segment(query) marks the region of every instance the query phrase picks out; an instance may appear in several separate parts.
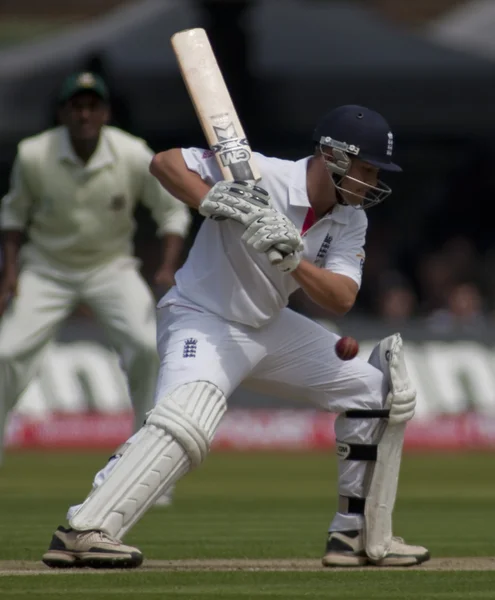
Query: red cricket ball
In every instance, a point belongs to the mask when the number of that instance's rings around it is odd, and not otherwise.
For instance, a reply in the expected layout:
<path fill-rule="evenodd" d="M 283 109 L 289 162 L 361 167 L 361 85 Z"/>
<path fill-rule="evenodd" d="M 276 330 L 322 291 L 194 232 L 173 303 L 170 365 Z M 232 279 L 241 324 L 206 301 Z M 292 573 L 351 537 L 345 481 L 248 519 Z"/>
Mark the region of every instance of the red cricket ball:
<path fill-rule="evenodd" d="M 359 351 L 359 344 L 353 337 L 345 336 L 340 338 L 335 345 L 335 351 L 337 356 L 342 360 L 350 360 L 356 357 Z"/>

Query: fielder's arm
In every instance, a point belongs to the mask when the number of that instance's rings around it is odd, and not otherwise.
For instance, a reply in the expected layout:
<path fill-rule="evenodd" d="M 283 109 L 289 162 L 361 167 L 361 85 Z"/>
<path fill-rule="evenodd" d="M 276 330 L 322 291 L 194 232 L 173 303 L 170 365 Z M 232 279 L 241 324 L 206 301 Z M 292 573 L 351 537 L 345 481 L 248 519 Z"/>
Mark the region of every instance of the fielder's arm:
<path fill-rule="evenodd" d="M 17 268 L 19 251 L 22 244 L 23 236 L 23 232 L 15 230 L 6 230 L 2 232 L 2 248 L 3 270 L 4 274 L 8 272 L 17 273 Z"/>
<path fill-rule="evenodd" d="M 0 212 L 0 228 L 2 232 L 2 243 L 3 273 L 0 285 L 0 316 L 5 309 L 10 298 L 16 293 L 18 274 L 18 257 L 23 238 L 23 232 L 27 224 L 31 207 L 33 203 L 33 197 L 29 190 L 23 170 L 20 156 L 18 155 L 15 160 L 11 175 L 10 189 L 7 195 L 2 200 Z"/>
<path fill-rule="evenodd" d="M 150 177 L 149 168 L 150 162 L 153 158 L 153 152 L 146 146 L 142 161 L 144 180 L 143 187 L 140 195 L 142 203 L 149 208 L 158 228 L 158 235 L 162 240 L 162 259 L 159 267 L 154 277 L 155 284 L 168 288 L 174 284 L 174 275 L 180 265 L 184 246 L 184 241 L 188 234 L 191 222 L 191 217 L 189 209 L 154 177 Z M 141 170 L 141 160 L 139 164 Z"/>
<path fill-rule="evenodd" d="M 187 166 L 182 155 L 182 151 L 178 147 L 156 154 L 151 161 L 150 170 L 151 174 L 156 177 L 163 187 L 180 200 L 193 209 L 198 210 L 201 200 L 212 187 L 202 179 L 200 175 L 190 170 Z"/>
<path fill-rule="evenodd" d="M 175 284 L 175 273 L 178 269 L 180 265 L 184 246 L 184 239 L 182 236 L 171 234 L 167 234 L 162 239 L 162 261 L 157 271 L 154 276 L 154 284 L 161 285 L 167 288 Z"/>
<path fill-rule="evenodd" d="M 341 274 L 334 273 L 326 269 L 321 268 L 308 261 L 303 259 L 298 266 L 291 274 L 292 276 L 311 299 L 321 307 L 337 315 L 341 316 L 347 313 L 354 305 L 359 289 L 358 284 L 351 278 Z"/>
<path fill-rule="evenodd" d="M 18 258 L 19 250 L 22 244 L 23 232 L 11 230 L 2 232 L 3 275 L 0 284 L 0 315 L 2 315 L 11 297 L 17 294 L 18 266 Z"/>

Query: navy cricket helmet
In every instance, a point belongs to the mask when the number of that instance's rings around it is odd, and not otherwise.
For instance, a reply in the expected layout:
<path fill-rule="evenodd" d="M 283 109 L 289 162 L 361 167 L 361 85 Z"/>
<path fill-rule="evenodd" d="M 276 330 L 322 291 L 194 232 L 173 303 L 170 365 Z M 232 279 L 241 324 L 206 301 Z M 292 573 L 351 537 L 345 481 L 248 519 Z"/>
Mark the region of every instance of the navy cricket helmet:
<path fill-rule="evenodd" d="M 381 181 L 374 186 L 361 182 L 366 189 L 366 194 L 362 196 L 344 189 L 342 183 L 346 177 L 355 181 L 359 181 L 347 175 L 353 158 L 357 158 L 383 171 L 396 172 L 402 172 L 401 167 L 394 163 L 392 159 L 394 148 L 394 136 L 388 123 L 382 115 L 365 107 L 357 105 L 345 105 L 332 110 L 323 117 L 317 125 L 313 134 L 313 141 L 318 145 L 326 165 L 338 192 L 337 197 L 340 204 L 347 204 L 344 199 L 344 194 L 350 194 L 360 199 L 362 203 L 354 208 L 368 208 L 383 201 L 392 191 L 390 187 Z"/>
<path fill-rule="evenodd" d="M 394 136 L 388 123 L 382 115 L 365 107 L 354 105 L 345 105 L 332 110 L 324 116 L 315 128 L 313 139 L 316 143 L 333 147 L 331 142 L 347 147 L 347 152 L 385 171 L 401 172 L 402 168 L 391 161 L 394 148 Z"/>

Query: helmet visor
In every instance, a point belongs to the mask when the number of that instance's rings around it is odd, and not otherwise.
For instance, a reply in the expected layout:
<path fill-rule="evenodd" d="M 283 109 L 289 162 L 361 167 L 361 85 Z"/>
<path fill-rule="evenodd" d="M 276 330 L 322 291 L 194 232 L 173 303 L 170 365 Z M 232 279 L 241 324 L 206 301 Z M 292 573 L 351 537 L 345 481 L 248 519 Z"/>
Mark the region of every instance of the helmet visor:
<path fill-rule="evenodd" d="M 360 159 L 381 170 L 391 172 L 402 172 L 402 168 L 398 165 L 394 163 L 390 162 L 384 162 L 367 157 L 366 154 L 363 153 L 359 155 Z"/>

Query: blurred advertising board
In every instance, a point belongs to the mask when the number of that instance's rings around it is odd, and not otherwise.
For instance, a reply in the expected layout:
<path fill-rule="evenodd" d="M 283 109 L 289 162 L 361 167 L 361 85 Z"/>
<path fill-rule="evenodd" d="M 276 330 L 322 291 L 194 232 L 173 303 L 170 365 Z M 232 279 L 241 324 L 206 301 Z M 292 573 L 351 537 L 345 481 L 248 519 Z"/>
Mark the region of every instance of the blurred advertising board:
<path fill-rule="evenodd" d="M 124 374 L 121 370 L 118 357 L 104 344 L 97 330 L 76 322 L 64 330 L 60 340 L 47 351 L 42 370 L 23 395 L 10 419 L 7 440 L 8 446 L 18 448 L 112 448 L 120 444 L 131 432 L 131 406 Z M 404 331 L 407 365 L 418 391 L 417 411 L 407 430 L 406 449 L 495 449 L 495 337 L 484 331 L 484 336 L 434 338 L 416 326 L 411 332 Z M 231 398 L 229 410 L 221 425 L 214 444 L 220 449 L 323 449 L 334 445 L 333 415 L 320 412 L 301 398 L 300 403 L 257 394 L 241 388 Z M 376 341 L 391 333 L 382 328 L 359 326 L 362 336 L 346 322 L 346 334 L 354 335 L 360 342 L 360 357 L 367 359 Z"/>

